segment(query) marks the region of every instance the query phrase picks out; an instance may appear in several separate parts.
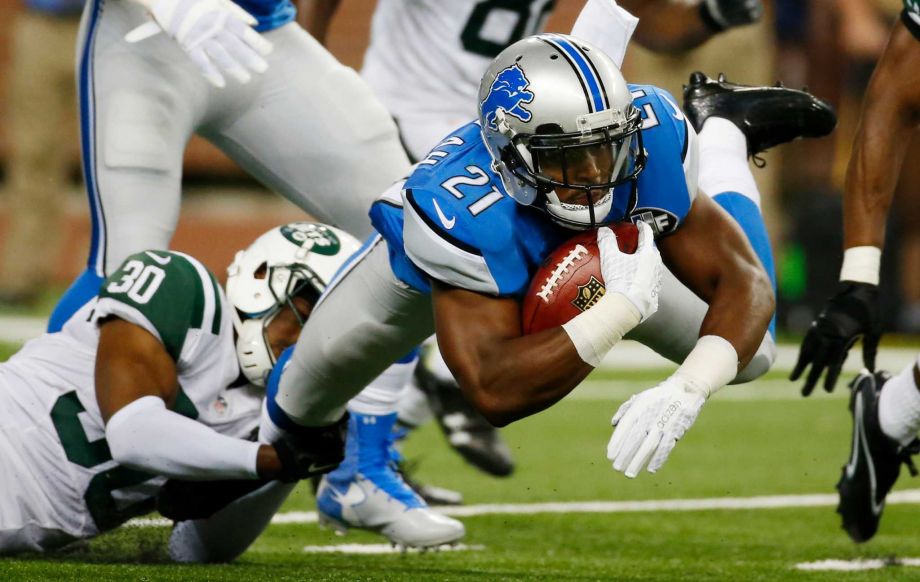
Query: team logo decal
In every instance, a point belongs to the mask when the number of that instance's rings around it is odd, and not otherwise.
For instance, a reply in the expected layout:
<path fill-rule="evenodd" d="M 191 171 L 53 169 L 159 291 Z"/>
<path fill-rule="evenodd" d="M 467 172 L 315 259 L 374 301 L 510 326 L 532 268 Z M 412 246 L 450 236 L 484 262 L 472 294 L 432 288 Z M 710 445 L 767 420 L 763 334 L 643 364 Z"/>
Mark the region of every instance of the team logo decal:
<path fill-rule="evenodd" d="M 605 293 L 605 286 L 596 277 L 592 275 L 586 284 L 578 286 L 578 291 L 576 297 L 571 301 L 572 305 L 583 312 L 593 306 Z"/>
<path fill-rule="evenodd" d="M 281 232 L 284 237 L 293 243 L 304 247 L 308 242 L 312 243 L 311 251 L 322 255 L 333 256 L 337 254 L 341 248 L 341 244 L 336 234 L 331 230 L 324 226 L 312 223 L 302 222 L 285 225 L 281 228 Z"/>
<path fill-rule="evenodd" d="M 523 108 L 522 104 L 529 103 L 534 100 L 534 93 L 526 89 L 529 85 L 529 81 L 520 67 L 516 64 L 499 72 L 492 84 L 488 95 L 481 105 L 487 125 L 496 130 L 496 116 L 499 109 L 525 122 L 529 121 L 532 116 L 530 111 Z"/>

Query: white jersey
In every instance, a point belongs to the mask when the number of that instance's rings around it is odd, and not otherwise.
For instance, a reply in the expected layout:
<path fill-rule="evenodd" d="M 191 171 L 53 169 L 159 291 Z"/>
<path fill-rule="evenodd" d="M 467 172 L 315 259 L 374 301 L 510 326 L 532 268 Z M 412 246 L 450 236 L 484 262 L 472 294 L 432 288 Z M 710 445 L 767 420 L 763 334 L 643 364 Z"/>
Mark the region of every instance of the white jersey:
<path fill-rule="evenodd" d="M 445 129 L 426 141 L 425 152 L 446 134 L 476 117 L 477 96 L 480 79 L 491 60 L 510 44 L 524 37 L 542 31 L 555 0 L 519 0 L 515 2 L 488 0 L 379 0 L 373 17 L 370 45 L 365 56 L 362 75 L 397 120 L 411 154 L 420 157 L 408 124 L 424 126 L 428 121 L 417 121 L 418 114 L 443 121 Z"/>
<path fill-rule="evenodd" d="M 248 384 L 233 387 L 240 375 L 234 342 L 230 306 L 213 276 L 196 260 L 181 253 L 157 251 L 134 254 L 105 283 L 98 297 L 83 307 L 59 333 L 47 334 L 29 342 L 0 369 L 0 553 L 26 549 L 45 550 L 75 538 L 88 537 L 116 527 L 131 517 L 152 511 L 155 493 L 165 478 L 119 466 L 111 458 L 95 394 L 94 373 L 100 319 L 113 315 L 140 326 L 159 339 L 176 362 L 179 391 L 173 410 L 230 436 L 246 438 L 257 425 L 264 390 Z"/>
<path fill-rule="evenodd" d="M 420 161 L 443 137 L 477 117 L 478 90 L 481 77 L 494 57 L 509 45 L 526 36 L 542 32 L 556 0 L 378 0 L 372 23 L 370 46 L 365 55 L 362 75 L 397 121 L 404 144 L 412 157 Z M 622 62 L 628 42 L 639 20 L 610 0 L 587 0 L 571 32 L 603 49 L 619 66 Z"/>

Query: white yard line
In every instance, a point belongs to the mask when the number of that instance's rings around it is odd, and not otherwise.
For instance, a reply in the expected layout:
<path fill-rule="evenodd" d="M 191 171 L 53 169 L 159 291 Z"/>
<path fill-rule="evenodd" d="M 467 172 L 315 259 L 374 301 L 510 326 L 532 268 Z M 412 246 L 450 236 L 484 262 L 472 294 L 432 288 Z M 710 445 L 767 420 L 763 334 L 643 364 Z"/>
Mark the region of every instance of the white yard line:
<path fill-rule="evenodd" d="M 876 570 L 891 567 L 900 567 L 905 566 L 916 567 L 920 567 L 920 558 L 901 558 L 893 557 L 890 559 L 855 559 L 851 560 L 835 559 L 830 559 L 812 562 L 796 563 L 796 569 L 808 571 L 857 571 Z"/>
<path fill-rule="evenodd" d="M 484 545 L 467 545 L 463 544 L 445 545 L 430 549 L 406 548 L 389 544 L 353 544 L 319 545 L 313 545 L 305 546 L 302 551 L 306 553 L 330 553 L 353 554 L 394 554 L 462 551 L 478 551 L 486 549 Z"/>
<path fill-rule="evenodd" d="M 443 514 L 456 517 L 505 514 L 520 515 L 555 513 L 622 513 L 713 510 L 742 510 L 836 506 L 838 499 L 837 494 L 807 494 L 803 495 L 790 495 L 660 500 L 620 501 L 556 502 L 519 504 L 488 504 L 452 507 L 439 507 L 434 509 Z M 304 524 L 317 522 L 317 512 L 292 511 L 276 514 L 272 520 L 272 524 Z M 893 492 L 887 497 L 887 504 L 920 504 L 920 488 Z M 171 525 L 172 521 L 162 518 L 142 518 L 129 521 L 126 525 L 130 527 L 154 527 Z"/>

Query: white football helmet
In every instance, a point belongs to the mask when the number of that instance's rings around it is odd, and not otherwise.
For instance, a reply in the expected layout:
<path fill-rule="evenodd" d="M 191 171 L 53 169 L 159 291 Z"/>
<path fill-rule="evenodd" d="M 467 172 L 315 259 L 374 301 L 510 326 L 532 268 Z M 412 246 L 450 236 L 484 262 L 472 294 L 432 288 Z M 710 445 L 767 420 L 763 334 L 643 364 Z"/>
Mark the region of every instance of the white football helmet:
<path fill-rule="evenodd" d="M 640 129 L 642 121 L 626 83 L 615 63 L 601 50 L 581 40 L 561 34 L 543 34 L 519 40 L 501 52 L 485 73 L 479 91 L 481 132 L 493 160 L 493 169 L 498 172 L 509 195 L 521 204 L 532 205 L 546 211 L 558 224 L 575 229 L 591 228 L 625 217 L 612 215 L 614 187 L 631 181 L 633 186 L 626 207 L 628 212 L 635 203 L 635 180 L 646 163 Z M 559 189 L 568 190 L 567 201 L 560 198 Z M 577 191 L 576 203 L 571 202 L 572 191 Z"/>
<path fill-rule="evenodd" d="M 237 351 L 242 371 L 250 382 L 263 387 L 275 363 L 275 357 L 267 341 L 266 328 L 284 305 L 290 305 L 299 319 L 301 314 L 293 307 L 292 297 L 304 297 L 314 304 L 337 271 L 360 246 L 359 242 L 350 235 L 334 227 L 312 222 L 296 222 L 273 228 L 256 239 L 247 249 L 239 251 L 229 267 L 226 288 L 227 298 L 234 307 L 234 325 L 237 332 Z"/>

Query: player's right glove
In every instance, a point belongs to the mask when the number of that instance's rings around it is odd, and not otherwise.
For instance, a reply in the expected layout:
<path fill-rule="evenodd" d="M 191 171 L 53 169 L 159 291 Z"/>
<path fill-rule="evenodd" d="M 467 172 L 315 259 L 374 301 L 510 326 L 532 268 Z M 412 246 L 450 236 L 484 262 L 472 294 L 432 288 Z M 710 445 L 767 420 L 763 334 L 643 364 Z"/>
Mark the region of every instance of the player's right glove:
<path fill-rule="evenodd" d="M 803 397 L 811 394 L 823 371 L 827 370 L 823 386 L 828 393 L 833 390 L 851 346 L 862 336 L 864 366 L 874 372 L 877 351 L 881 330 L 877 286 L 869 283 L 841 281 L 836 292 L 827 302 L 824 308 L 812 325 L 803 341 L 797 362 L 789 378 L 795 382 L 809 365 L 812 365 L 802 390 Z"/>
<path fill-rule="evenodd" d="M 633 396 L 618 409 L 611 422 L 615 429 L 607 447 L 607 456 L 615 470 L 624 472 L 628 478 L 635 478 L 647 462 L 649 472 L 654 473 L 661 468 L 678 441 L 694 423 L 710 392 L 709 388 L 675 373 L 659 385 Z"/>
<path fill-rule="evenodd" d="M 221 70 L 241 83 L 247 83 L 251 78 L 250 71 L 261 73 L 269 67 L 263 57 L 272 51 L 273 45 L 252 28 L 258 21 L 231 0 L 138 0 L 149 12 L 153 19 L 129 32 L 125 37 L 126 41 L 135 43 L 155 35 L 162 31 L 175 40 L 191 59 L 210 83 L 221 89 L 226 83 Z"/>
<path fill-rule="evenodd" d="M 630 254 L 620 251 L 614 232 L 609 228 L 603 227 L 598 230 L 598 244 L 600 253 L 601 273 L 603 275 L 606 293 L 619 293 L 625 296 L 638 310 L 642 321 L 646 320 L 657 311 L 662 265 L 662 259 L 654 241 L 654 236 L 649 225 L 640 220 L 637 225 L 639 232 L 636 253 Z"/>
<path fill-rule="evenodd" d="M 764 11 L 762 0 L 703 0 L 700 4 L 700 14 L 704 22 L 712 29 L 717 32 L 723 31 L 729 28 L 752 24 L 760 20 Z"/>
<path fill-rule="evenodd" d="M 299 427 L 296 434 L 284 431 L 280 439 L 272 443 L 283 468 L 278 480 L 292 482 L 330 472 L 341 463 L 345 455 L 345 443 L 349 416 L 347 412 L 339 421 L 331 425 L 319 427 Z"/>

